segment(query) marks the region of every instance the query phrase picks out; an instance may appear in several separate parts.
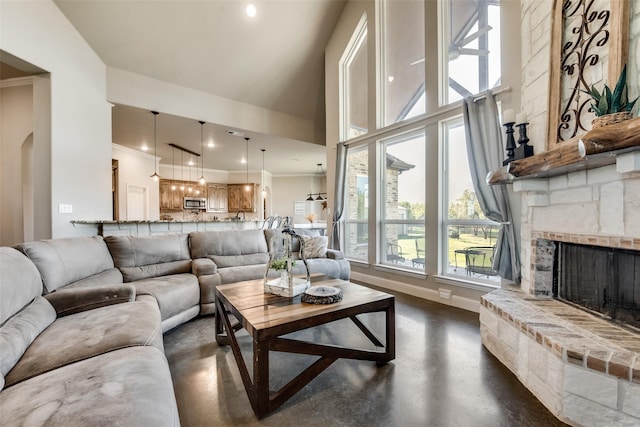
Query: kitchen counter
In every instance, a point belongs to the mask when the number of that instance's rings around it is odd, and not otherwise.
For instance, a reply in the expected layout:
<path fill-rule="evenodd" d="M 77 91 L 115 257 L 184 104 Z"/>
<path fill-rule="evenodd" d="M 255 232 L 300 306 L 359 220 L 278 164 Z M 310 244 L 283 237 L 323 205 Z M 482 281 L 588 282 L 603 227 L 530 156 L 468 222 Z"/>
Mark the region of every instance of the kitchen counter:
<path fill-rule="evenodd" d="M 232 230 L 253 229 L 261 227 L 263 220 L 248 220 L 242 221 L 230 220 L 226 221 L 218 220 L 109 220 L 72 220 L 71 223 L 76 227 L 89 227 L 94 229 L 95 234 L 103 236 L 119 235 L 149 236 L 176 233 L 188 233 L 194 231 L 209 231 Z"/>

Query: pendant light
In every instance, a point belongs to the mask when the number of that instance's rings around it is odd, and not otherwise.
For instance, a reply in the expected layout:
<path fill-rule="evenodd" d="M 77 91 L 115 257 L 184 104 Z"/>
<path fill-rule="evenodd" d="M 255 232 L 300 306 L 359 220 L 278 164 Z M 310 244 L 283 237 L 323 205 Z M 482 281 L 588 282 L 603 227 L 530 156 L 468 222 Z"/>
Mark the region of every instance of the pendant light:
<path fill-rule="evenodd" d="M 176 190 L 175 179 L 175 147 L 172 147 L 173 151 L 172 152 L 172 173 L 171 190 L 174 191 Z"/>
<path fill-rule="evenodd" d="M 322 165 L 323 164 L 319 163 L 317 165 L 320 171 L 320 180 L 321 182 L 323 174 Z M 323 201 L 324 199 L 321 194 L 323 193 L 318 193 L 317 198 L 314 200 L 319 201 Z M 320 190 L 322 186 L 320 182 L 319 189 Z"/>
<path fill-rule="evenodd" d="M 181 150 L 181 182 L 180 189 L 183 193 L 185 189 L 184 180 L 184 164 L 183 157 L 183 153 Z"/>
<path fill-rule="evenodd" d="M 154 174 L 150 176 L 154 181 L 158 181 L 160 177 L 157 172 L 157 145 L 156 136 L 157 120 L 157 116 L 160 112 L 152 111 L 151 112 L 154 116 Z"/>
<path fill-rule="evenodd" d="M 199 122 L 201 126 L 201 158 L 202 156 L 201 163 L 201 176 L 199 179 L 199 184 L 204 185 L 206 181 L 205 180 L 203 172 L 204 166 L 204 146 L 203 131 L 203 127 L 205 123 L 204 121 L 199 121 Z"/>
<path fill-rule="evenodd" d="M 249 184 L 249 139 L 251 138 L 245 137 L 246 143 L 246 182 L 245 191 L 249 192 L 251 188 Z"/>
<path fill-rule="evenodd" d="M 264 180 L 265 160 L 265 153 L 266 149 L 263 148 L 261 149 L 262 153 L 262 163 L 261 178 L 262 196 L 265 197 L 266 195 L 266 189 L 264 184 Z"/>

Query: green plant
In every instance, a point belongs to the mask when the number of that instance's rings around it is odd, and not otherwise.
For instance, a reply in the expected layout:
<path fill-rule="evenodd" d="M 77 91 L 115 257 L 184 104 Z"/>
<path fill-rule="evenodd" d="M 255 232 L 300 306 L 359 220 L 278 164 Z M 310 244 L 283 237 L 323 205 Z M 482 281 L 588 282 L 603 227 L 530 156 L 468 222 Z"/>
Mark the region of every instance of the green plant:
<path fill-rule="evenodd" d="M 269 266 L 271 269 L 278 270 L 283 270 L 287 269 L 287 259 L 288 258 L 284 257 L 282 258 L 276 259 L 272 261 L 271 262 Z M 292 260 L 291 267 L 295 267 L 296 263 L 297 262 L 293 261 Z"/>
<path fill-rule="evenodd" d="M 628 91 L 626 83 L 626 63 L 613 91 L 605 84 L 601 93 L 593 85 L 589 91 L 583 91 L 591 96 L 594 102 L 591 107 L 597 116 L 621 112 L 630 112 L 640 97 L 638 97 L 632 101 L 628 101 Z"/>

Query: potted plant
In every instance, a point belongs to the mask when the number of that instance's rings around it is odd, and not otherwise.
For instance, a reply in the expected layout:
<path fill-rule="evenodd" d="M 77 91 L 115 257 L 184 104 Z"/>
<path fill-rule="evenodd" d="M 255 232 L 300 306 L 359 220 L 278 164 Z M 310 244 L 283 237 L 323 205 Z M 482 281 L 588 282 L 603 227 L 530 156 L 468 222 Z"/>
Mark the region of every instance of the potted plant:
<path fill-rule="evenodd" d="M 628 91 L 626 83 L 626 64 L 625 64 L 613 91 L 605 84 L 601 92 L 596 89 L 593 84 L 589 91 L 583 91 L 590 95 L 593 101 L 591 108 L 597 116 L 592 122 L 592 128 L 597 128 L 609 124 L 617 123 L 632 118 L 632 110 L 640 96 L 631 101 L 628 98 Z"/>
<path fill-rule="evenodd" d="M 281 258 L 275 259 L 270 263 L 269 267 L 277 271 L 283 270 L 287 270 L 287 260 L 286 256 Z M 292 269 L 296 264 L 296 262 L 294 259 L 291 264 Z"/>

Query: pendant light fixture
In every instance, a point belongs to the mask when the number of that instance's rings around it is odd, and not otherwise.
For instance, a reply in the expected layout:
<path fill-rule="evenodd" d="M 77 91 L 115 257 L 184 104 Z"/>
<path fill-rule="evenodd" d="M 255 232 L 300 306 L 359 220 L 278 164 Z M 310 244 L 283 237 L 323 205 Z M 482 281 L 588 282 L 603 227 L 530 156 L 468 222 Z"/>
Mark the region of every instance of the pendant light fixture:
<path fill-rule="evenodd" d="M 160 177 L 157 172 L 157 143 L 156 139 L 157 123 L 157 116 L 159 113 L 155 111 L 151 111 L 151 112 L 154 116 L 154 174 L 150 176 L 154 181 L 158 181 Z"/>
<path fill-rule="evenodd" d="M 319 169 L 320 173 L 320 180 L 321 182 L 323 174 L 322 165 L 323 164 L 319 163 L 317 165 Z M 321 194 L 323 193 L 318 193 L 318 194 L 315 200 L 318 201 L 323 201 L 324 199 Z M 322 183 L 320 182 L 319 189 L 320 190 L 322 186 Z"/>
<path fill-rule="evenodd" d="M 261 178 L 262 196 L 265 197 L 266 195 L 266 190 L 264 182 L 265 159 L 265 153 L 266 149 L 263 148 L 261 149 L 262 153 L 262 163 Z"/>
<path fill-rule="evenodd" d="M 184 166 L 183 153 L 181 150 L 181 182 L 180 189 L 183 193 L 185 189 L 184 180 Z"/>
<path fill-rule="evenodd" d="M 171 190 L 174 191 L 176 190 L 175 179 L 175 147 L 172 147 L 173 151 L 172 152 L 172 173 Z"/>
<path fill-rule="evenodd" d="M 205 123 L 204 121 L 199 121 L 199 122 L 201 126 L 201 158 L 202 156 L 201 163 L 201 176 L 199 179 L 199 184 L 204 185 L 206 181 L 205 180 L 203 171 L 204 167 L 204 146 L 203 131 L 203 127 Z"/>
<path fill-rule="evenodd" d="M 246 180 L 245 191 L 249 192 L 251 188 L 249 184 L 249 137 L 245 137 L 246 145 Z"/>

